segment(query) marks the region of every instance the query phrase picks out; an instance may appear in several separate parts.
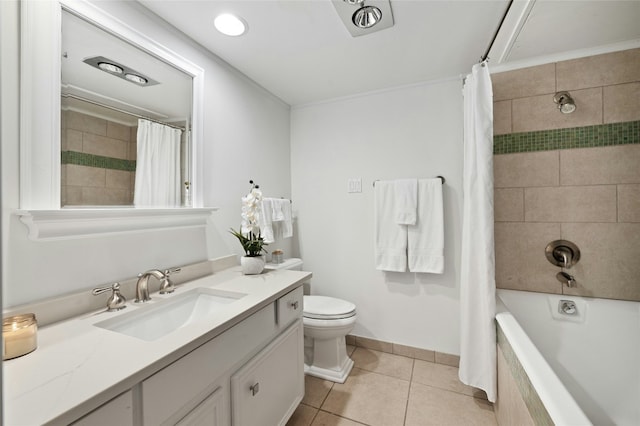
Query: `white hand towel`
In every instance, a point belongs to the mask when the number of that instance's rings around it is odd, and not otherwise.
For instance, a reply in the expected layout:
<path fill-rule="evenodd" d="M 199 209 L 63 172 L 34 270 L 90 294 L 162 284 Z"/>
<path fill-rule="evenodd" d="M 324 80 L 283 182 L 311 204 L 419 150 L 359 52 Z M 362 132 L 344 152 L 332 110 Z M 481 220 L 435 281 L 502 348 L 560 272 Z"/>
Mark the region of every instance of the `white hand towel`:
<path fill-rule="evenodd" d="M 275 227 L 276 233 L 277 238 L 289 238 L 293 236 L 292 209 L 292 205 L 291 200 L 287 199 L 273 199 L 274 211 L 278 211 L 279 218 L 276 223 L 276 219 L 273 219 Z"/>
<path fill-rule="evenodd" d="M 262 209 L 258 222 L 261 231 L 261 235 L 265 243 L 274 243 L 274 233 L 272 221 L 272 199 L 268 198 L 262 198 Z"/>
<path fill-rule="evenodd" d="M 374 190 L 375 202 L 375 225 L 374 229 L 375 235 L 375 264 L 377 270 L 400 272 L 405 272 L 407 263 L 407 226 L 396 223 L 395 194 L 395 186 L 393 181 L 376 181 Z"/>
<path fill-rule="evenodd" d="M 417 179 L 399 179 L 394 181 L 395 204 L 396 224 L 415 225 L 417 214 L 417 201 L 418 183 Z"/>
<path fill-rule="evenodd" d="M 282 204 L 283 199 L 272 198 L 272 220 L 273 222 L 282 221 L 284 220 L 283 203 Z M 289 202 L 289 199 L 285 201 Z"/>
<path fill-rule="evenodd" d="M 444 231 L 442 181 L 438 178 L 432 179 L 419 179 L 418 184 L 418 204 L 416 225 L 408 225 L 408 259 L 409 271 L 413 272 L 434 273 L 442 274 L 444 270 Z"/>

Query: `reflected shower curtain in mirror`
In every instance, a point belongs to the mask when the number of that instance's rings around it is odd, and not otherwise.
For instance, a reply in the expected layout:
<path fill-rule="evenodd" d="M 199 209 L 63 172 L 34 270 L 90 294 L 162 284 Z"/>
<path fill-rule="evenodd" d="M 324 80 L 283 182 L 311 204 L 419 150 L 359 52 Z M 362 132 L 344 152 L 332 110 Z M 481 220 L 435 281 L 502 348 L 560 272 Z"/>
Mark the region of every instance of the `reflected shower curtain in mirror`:
<path fill-rule="evenodd" d="M 466 78 L 463 90 L 464 104 L 463 223 L 462 227 L 460 308 L 461 312 L 461 333 L 459 377 L 463 383 L 485 390 L 489 401 L 495 402 L 497 394 L 496 339 L 494 319 L 495 313 L 495 267 L 494 244 L 493 183 L 493 110 L 492 85 L 487 63 L 473 65 L 472 72 Z"/>
<path fill-rule="evenodd" d="M 180 206 L 181 202 L 180 146 L 181 130 L 147 120 L 142 119 L 138 120 L 137 142 L 137 154 L 135 178 L 134 203 L 135 207 L 175 207 Z"/>

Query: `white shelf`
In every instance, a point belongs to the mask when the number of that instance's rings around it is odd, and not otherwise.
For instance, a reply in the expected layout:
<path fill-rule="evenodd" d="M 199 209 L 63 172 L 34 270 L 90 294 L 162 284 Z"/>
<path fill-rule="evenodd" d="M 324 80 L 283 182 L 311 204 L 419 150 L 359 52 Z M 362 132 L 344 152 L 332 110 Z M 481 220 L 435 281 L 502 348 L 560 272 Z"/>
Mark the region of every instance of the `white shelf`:
<path fill-rule="evenodd" d="M 97 236 L 165 229 L 205 227 L 208 219 L 217 208 L 182 208 L 162 209 L 112 208 L 83 208 L 81 209 L 32 210 L 17 210 L 15 213 L 28 228 L 30 240 L 56 240 Z"/>

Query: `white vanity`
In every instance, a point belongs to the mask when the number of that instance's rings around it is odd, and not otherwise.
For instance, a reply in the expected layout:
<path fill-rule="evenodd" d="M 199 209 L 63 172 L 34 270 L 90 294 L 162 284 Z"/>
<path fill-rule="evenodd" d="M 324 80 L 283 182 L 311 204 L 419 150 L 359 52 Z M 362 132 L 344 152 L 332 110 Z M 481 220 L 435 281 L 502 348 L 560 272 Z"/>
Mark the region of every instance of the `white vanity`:
<path fill-rule="evenodd" d="M 152 294 L 152 300 L 144 304 L 127 303 L 128 308 L 117 312 L 98 311 L 40 328 L 38 332 L 38 349 L 31 354 L 4 362 L 4 422 L 8 425 L 66 424 L 91 425 L 155 425 L 168 424 L 191 425 L 284 425 L 304 395 L 302 307 L 303 284 L 312 275 L 307 272 L 282 270 L 251 276 L 244 276 L 236 266 L 178 286 L 174 293 L 166 295 Z M 193 291 L 233 295 L 234 300 L 221 305 L 181 327 L 154 337 L 136 337 L 105 327 L 122 317 L 126 322 L 144 319 L 143 310 L 162 312 L 163 306 L 171 306 L 171 300 Z"/>

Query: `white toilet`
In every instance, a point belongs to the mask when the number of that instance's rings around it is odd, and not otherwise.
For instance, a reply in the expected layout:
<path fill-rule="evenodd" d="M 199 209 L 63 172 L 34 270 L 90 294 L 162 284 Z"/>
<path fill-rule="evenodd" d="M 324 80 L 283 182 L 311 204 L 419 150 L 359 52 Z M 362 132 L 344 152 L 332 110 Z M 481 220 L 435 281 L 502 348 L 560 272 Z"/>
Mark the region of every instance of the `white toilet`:
<path fill-rule="evenodd" d="M 335 298 L 323 296 L 310 295 L 303 297 L 303 322 L 305 341 L 305 373 L 320 378 L 340 383 L 344 383 L 353 366 L 353 361 L 347 356 L 345 336 L 353 329 L 356 320 L 355 305 L 350 302 Z M 265 269 L 279 269 L 302 270 L 302 259 L 290 258 L 279 264 L 267 264 Z"/>

